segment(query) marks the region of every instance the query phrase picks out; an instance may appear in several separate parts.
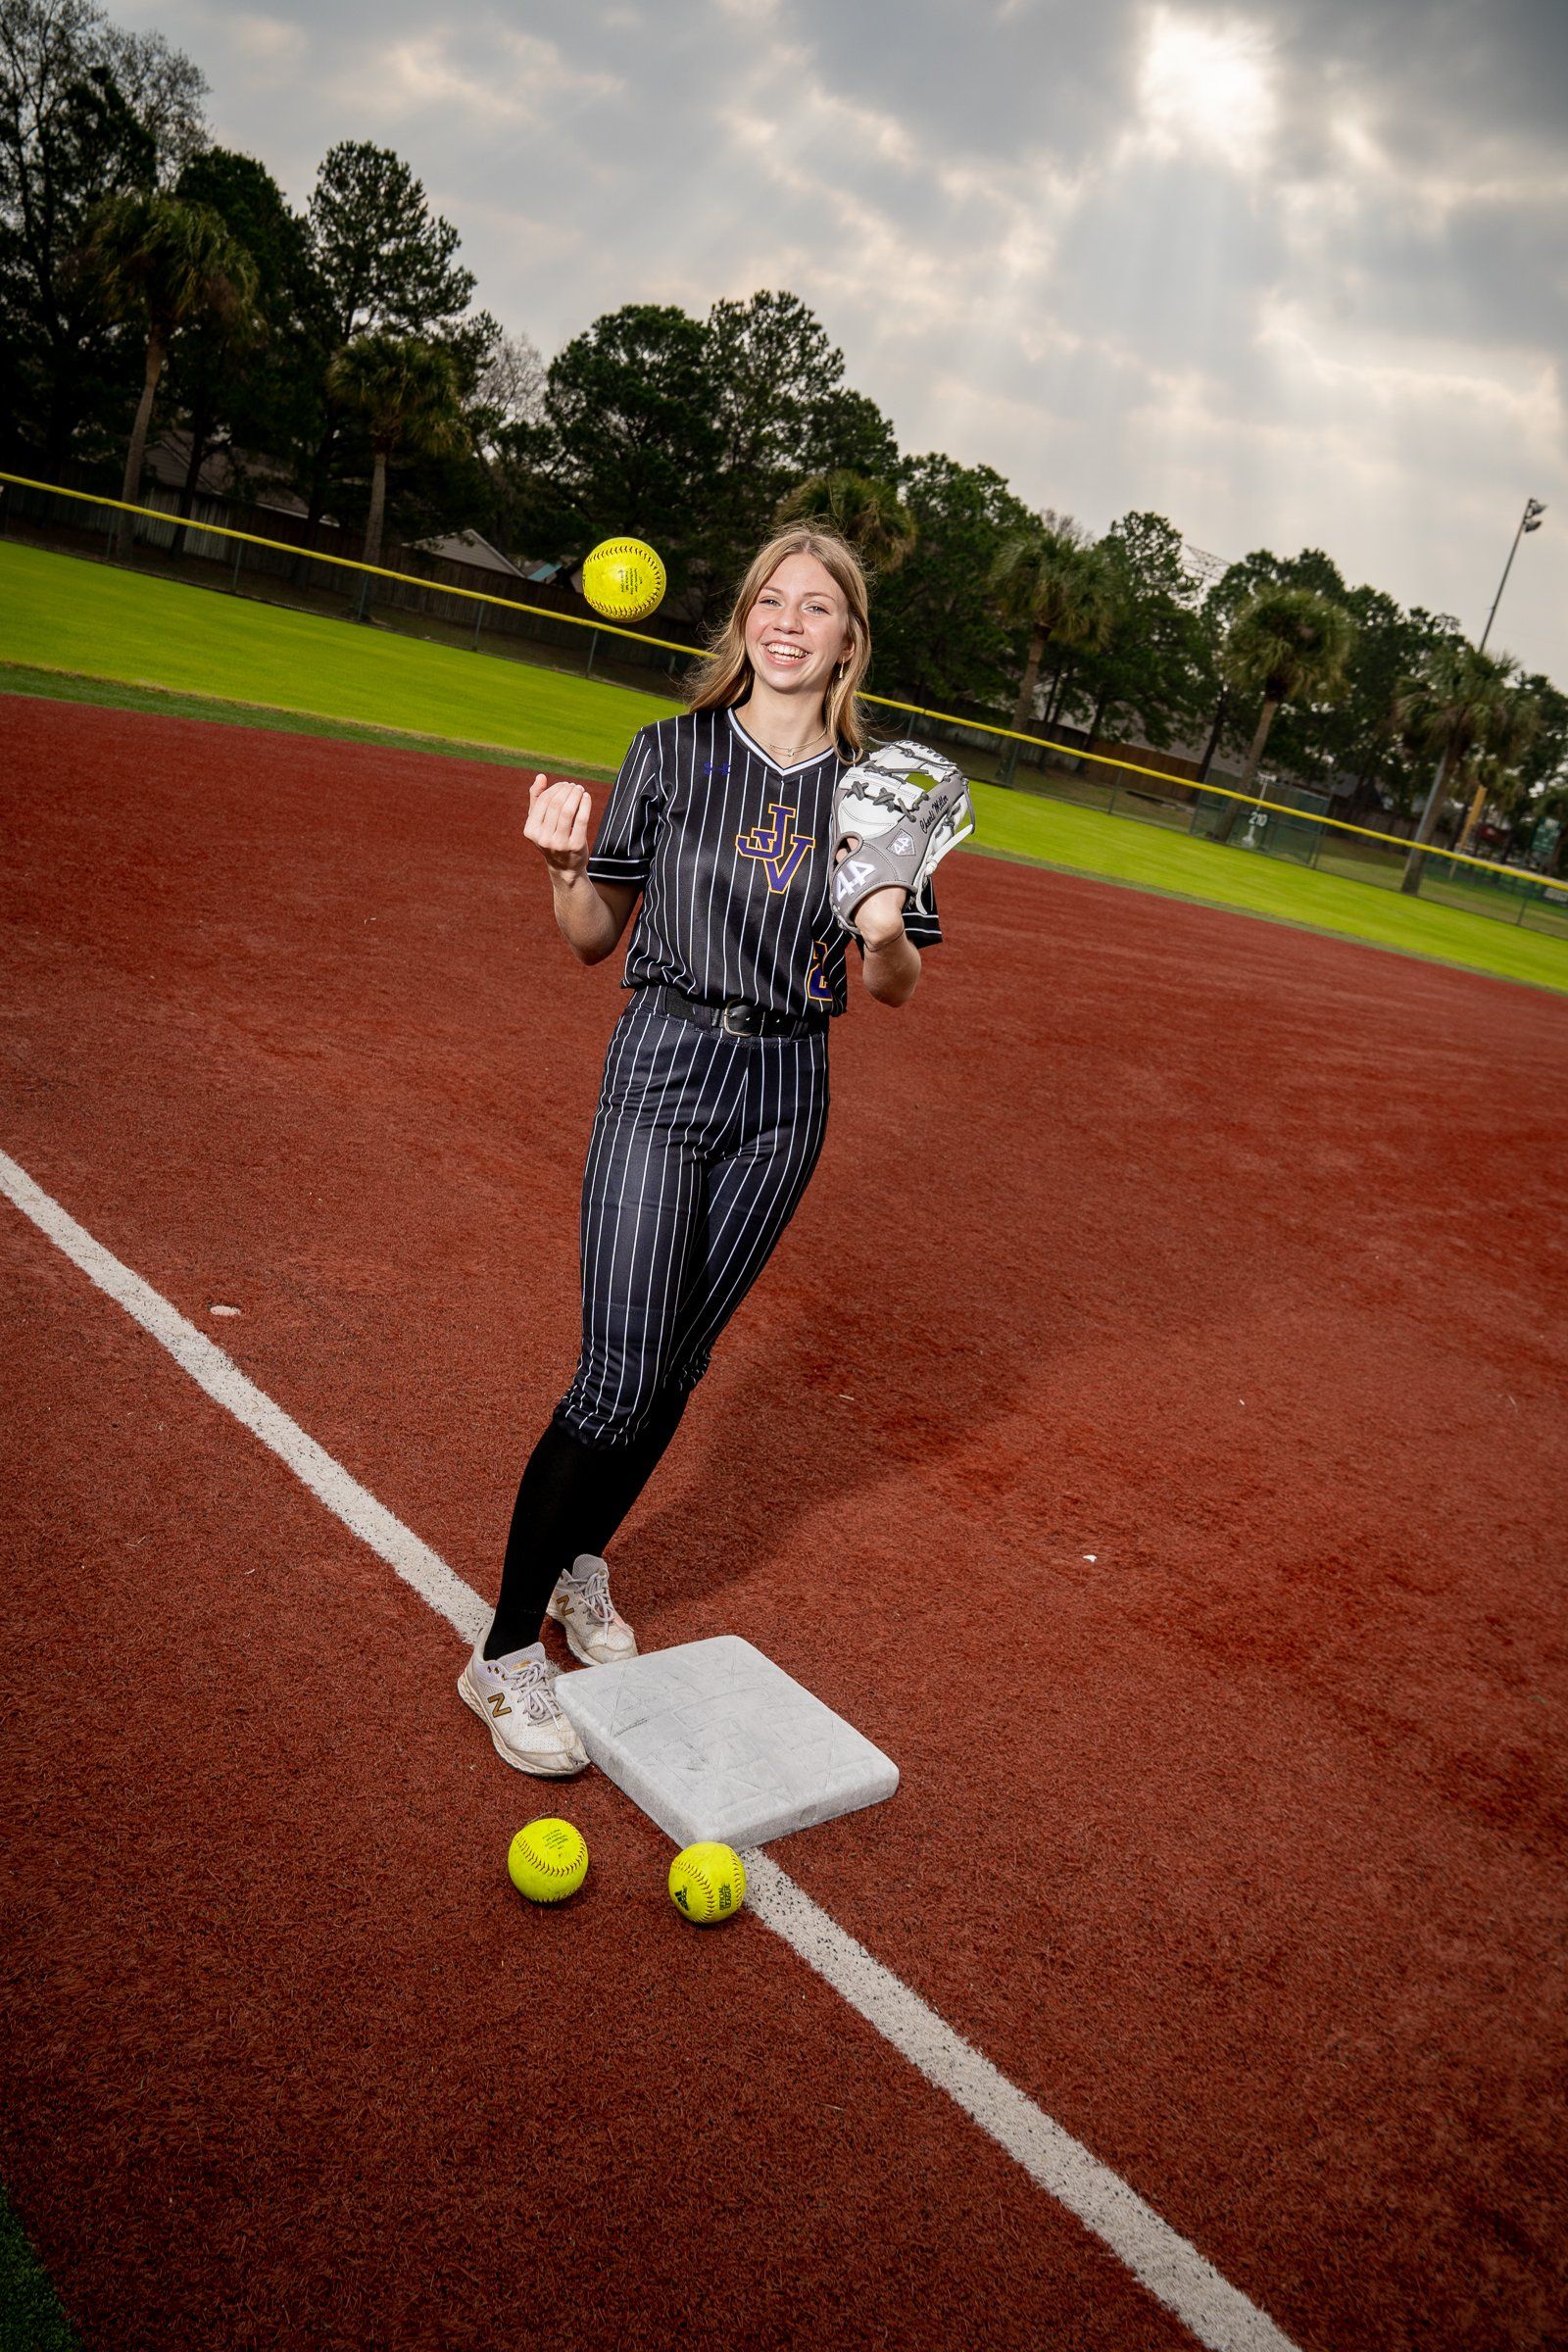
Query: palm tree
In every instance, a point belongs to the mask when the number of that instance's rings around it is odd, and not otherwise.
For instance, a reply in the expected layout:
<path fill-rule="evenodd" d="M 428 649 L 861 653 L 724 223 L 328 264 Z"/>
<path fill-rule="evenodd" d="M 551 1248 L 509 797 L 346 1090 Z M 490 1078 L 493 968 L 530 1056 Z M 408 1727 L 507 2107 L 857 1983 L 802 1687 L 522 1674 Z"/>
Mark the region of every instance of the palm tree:
<path fill-rule="evenodd" d="M 1425 854 L 1454 776 L 1475 752 L 1485 750 L 1493 736 L 1502 732 L 1514 661 L 1506 654 L 1487 655 L 1460 638 L 1448 638 L 1434 646 L 1419 676 L 1406 682 L 1396 698 L 1395 715 L 1407 743 L 1439 758 L 1436 775 L 1401 876 L 1400 890 L 1411 896 L 1419 892 Z"/>
<path fill-rule="evenodd" d="M 1354 623 L 1343 607 L 1312 590 L 1264 586 L 1236 615 L 1220 652 L 1220 667 L 1228 685 L 1247 695 L 1262 693 L 1261 711 L 1238 786 L 1243 797 L 1251 792 L 1273 722 L 1285 702 L 1320 704 L 1338 699 L 1346 683 L 1346 668 L 1354 638 Z M 1239 799 L 1226 802 L 1211 838 L 1222 843 L 1230 838 L 1241 805 Z"/>
<path fill-rule="evenodd" d="M 136 504 L 154 399 L 172 340 L 181 327 L 201 320 L 245 338 L 257 331 L 257 271 L 249 254 L 236 242 L 216 211 L 164 194 L 139 191 L 107 199 L 89 218 L 79 259 L 110 317 L 143 323 L 146 335 L 143 387 L 132 426 L 122 491 L 124 505 Z M 128 546 L 132 516 L 118 513 L 111 544 L 117 557 Z"/>
<path fill-rule="evenodd" d="M 1544 871 L 1554 879 L 1560 871 L 1564 850 L 1568 845 L 1568 778 L 1549 784 L 1533 804 L 1532 811 L 1537 823 L 1532 829 L 1531 851 L 1533 856 L 1537 828 L 1543 819 L 1556 819 L 1558 827 Z"/>
<path fill-rule="evenodd" d="M 848 469 L 837 469 L 804 479 L 779 502 L 774 519 L 782 526 L 797 521 L 819 522 L 853 544 L 868 568 L 880 574 L 896 571 L 915 549 L 918 527 L 892 483 Z"/>
<path fill-rule="evenodd" d="M 365 564 L 378 565 L 382 550 L 388 466 L 394 454 L 408 453 L 435 457 L 454 456 L 470 445 L 470 433 L 463 413 L 460 381 L 452 354 L 443 347 L 420 338 L 375 330 L 362 334 L 335 354 L 326 376 L 327 392 L 335 404 L 363 418 L 372 453 L 372 479 L 363 553 Z M 368 579 L 363 583 L 360 618 L 368 618 Z"/>
<path fill-rule="evenodd" d="M 1475 790 L 1455 847 L 1461 854 L 1467 850 L 1490 799 L 1505 811 L 1520 806 L 1528 791 L 1516 772 L 1520 761 L 1540 730 L 1543 714 L 1538 699 L 1517 686 L 1504 699 L 1482 746 L 1473 756 L 1466 773 Z"/>
<path fill-rule="evenodd" d="M 1031 721 L 1041 663 L 1048 644 L 1067 652 L 1099 649 L 1107 641 L 1115 616 L 1114 588 L 1105 560 L 1071 520 L 1044 519 L 1009 534 L 999 550 L 990 572 L 989 585 L 1000 615 L 1007 626 L 1029 628 L 1026 659 L 1012 719 L 1014 734 L 1024 732 Z M 1010 782 L 1015 767 L 1017 745 L 1009 742 L 1003 780 Z"/>

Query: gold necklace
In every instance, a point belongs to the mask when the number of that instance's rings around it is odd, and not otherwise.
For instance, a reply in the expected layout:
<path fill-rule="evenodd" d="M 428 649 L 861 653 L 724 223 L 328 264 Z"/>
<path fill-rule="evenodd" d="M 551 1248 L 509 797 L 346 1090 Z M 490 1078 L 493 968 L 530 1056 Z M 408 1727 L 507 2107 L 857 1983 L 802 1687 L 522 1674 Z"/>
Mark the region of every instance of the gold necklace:
<path fill-rule="evenodd" d="M 797 746 L 782 745 L 770 739 L 758 737 L 762 746 L 782 758 L 794 760 L 817 742 L 827 743 L 830 739 L 828 730 L 823 726 L 815 735 Z"/>

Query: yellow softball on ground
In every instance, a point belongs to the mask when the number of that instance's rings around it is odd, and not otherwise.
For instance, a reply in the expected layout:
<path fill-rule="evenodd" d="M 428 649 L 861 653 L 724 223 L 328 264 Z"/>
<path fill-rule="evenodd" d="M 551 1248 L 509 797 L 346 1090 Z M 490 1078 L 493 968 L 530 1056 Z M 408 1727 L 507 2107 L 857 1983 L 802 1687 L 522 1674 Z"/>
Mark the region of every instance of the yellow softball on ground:
<path fill-rule="evenodd" d="M 574 1826 L 561 1819 L 543 1818 L 525 1825 L 512 1839 L 508 1859 L 509 1877 L 518 1892 L 530 1901 L 547 1904 L 563 1900 L 580 1888 L 588 1869 L 588 1853 L 584 1839 Z"/>
<path fill-rule="evenodd" d="M 701 1925 L 714 1924 L 735 1915 L 745 1902 L 746 1875 L 740 1856 L 727 1844 L 705 1840 L 684 1848 L 671 1862 L 668 1884 L 671 1899 L 684 1916 Z"/>
<path fill-rule="evenodd" d="M 665 567 L 657 553 L 644 543 L 627 537 L 603 541 L 589 553 L 582 565 L 582 591 L 592 608 L 609 618 L 630 621 L 652 614 L 663 598 L 666 582 Z"/>

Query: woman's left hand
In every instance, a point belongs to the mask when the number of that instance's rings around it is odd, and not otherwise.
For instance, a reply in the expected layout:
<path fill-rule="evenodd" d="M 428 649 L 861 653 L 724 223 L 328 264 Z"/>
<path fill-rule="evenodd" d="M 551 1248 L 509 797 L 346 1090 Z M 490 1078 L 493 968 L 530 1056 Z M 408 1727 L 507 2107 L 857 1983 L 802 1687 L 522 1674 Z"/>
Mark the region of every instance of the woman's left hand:
<path fill-rule="evenodd" d="M 866 989 L 876 1001 L 894 1006 L 907 1002 L 921 975 L 921 956 L 908 937 L 903 917 L 905 892 L 897 888 L 887 888 L 869 895 L 856 910 L 864 952 L 862 968 Z"/>
<path fill-rule="evenodd" d="M 905 933 L 904 915 L 906 894 L 903 887 L 891 886 L 869 893 L 856 909 L 855 922 L 867 948 L 883 949 Z"/>

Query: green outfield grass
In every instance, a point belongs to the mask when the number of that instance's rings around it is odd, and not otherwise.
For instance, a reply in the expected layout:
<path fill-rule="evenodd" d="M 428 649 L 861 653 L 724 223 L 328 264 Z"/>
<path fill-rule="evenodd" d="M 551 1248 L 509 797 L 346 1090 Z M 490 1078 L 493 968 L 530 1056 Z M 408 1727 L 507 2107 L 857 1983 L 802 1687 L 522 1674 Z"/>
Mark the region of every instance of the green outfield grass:
<path fill-rule="evenodd" d="M 1554 990 L 1568 992 L 1568 948 L 1551 936 L 1220 845 L 1067 805 L 984 785 L 974 785 L 979 836 L 988 850 L 1120 883 L 1235 909 Z"/>
<path fill-rule="evenodd" d="M 17 693 L 121 710 L 143 711 L 254 730 L 314 737 L 401 750 L 416 749 L 513 768 L 564 763 L 514 749 L 413 730 L 356 724 L 309 711 L 293 710 L 21 665 L 0 662 L 0 692 Z M 571 775 L 586 781 L 612 782 L 619 761 L 597 764 L 582 759 L 569 762 Z"/>
<path fill-rule="evenodd" d="M 52 2286 L 7 2198 L 0 2189 L 0 2352 L 80 2352 L 79 2341 L 65 2317 Z"/>
<path fill-rule="evenodd" d="M 369 743 L 423 742 L 426 748 L 570 769 L 592 779 L 613 774 L 634 729 L 676 706 L 651 695 L 531 663 L 470 653 L 0 542 L 0 687 L 244 724 L 327 733 Z M 1041 795 L 976 784 L 980 846 L 993 853 L 1277 920 L 1567 993 L 1568 949 L 1562 940 L 1432 903 Z"/>
<path fill-rule="evenodd" d="M 650 694 L 564 674 L 532 662 L 501 659 L 193 587 L 11 542 L 0 544 L 0 661 L 323 716 L 364 726 L 411 730 L 457 742 L 478 742 L 567 765 L 584 762 L 614 771 L 634 730 L 677 707 Z"/>

